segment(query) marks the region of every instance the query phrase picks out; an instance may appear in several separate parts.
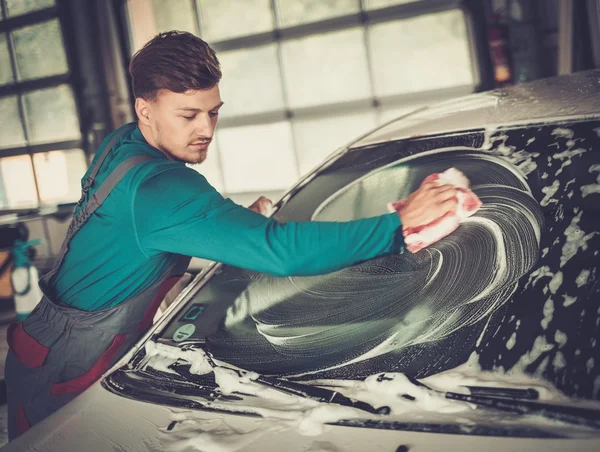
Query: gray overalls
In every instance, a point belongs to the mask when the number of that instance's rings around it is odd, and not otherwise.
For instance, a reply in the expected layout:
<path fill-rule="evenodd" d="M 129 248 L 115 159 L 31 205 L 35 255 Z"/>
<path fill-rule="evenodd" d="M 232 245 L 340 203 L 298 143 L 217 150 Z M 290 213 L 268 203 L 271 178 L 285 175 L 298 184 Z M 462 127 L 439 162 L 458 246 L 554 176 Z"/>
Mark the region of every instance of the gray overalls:
<path fill-rule="evenodd" d="M 82 196 L 78 203 L 59 255 L 52 270 L 41 279 L 40 286 L 45 296 L 24 322 L 9 326 L 7 337 L 9 348 L 5 372 L 7 387 L 9 424 L 9 439 L 13 439 L 70 401 L 90 386 L 137 342 L 151 325 L 155 314 L 163 298 L 187 268 L 190 258 L 181 255 L 161 278 L 140 294 L 110 309 L 91 312 L 82 311 L 60 303 L 51 297 L 51 280 L 57 273 L 68 250 L 70 240 L 102 204 L 126 173 L 136 165 L 152 158 L 144 155 L 132 157 L 120 163 L 91 197 L 87 195 L 102 164 L 122 133 L 117 133 L 100 152 L 82 189 Z M 132 128 L 123 128 L 122 134 L 130 132 Z"/>

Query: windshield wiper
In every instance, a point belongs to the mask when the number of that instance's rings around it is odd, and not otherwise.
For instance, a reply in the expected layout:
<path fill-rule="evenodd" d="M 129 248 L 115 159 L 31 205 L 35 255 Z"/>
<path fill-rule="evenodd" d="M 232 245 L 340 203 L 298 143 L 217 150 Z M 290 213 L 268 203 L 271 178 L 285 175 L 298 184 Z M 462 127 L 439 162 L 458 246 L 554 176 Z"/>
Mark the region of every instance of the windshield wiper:
<path fill-rule="evenodd" d="M 391 409 L 387 406 L 383 406 L 376 408 L 365 402 L 349 398 L 336 391 L 320 387 L 303 384 L 289 381 L 284 379 L 260 375 L 255 381 L 285 393 L 290 394 L 324 403 L 332 403 L 359 409 L 373 414 L 382 415 L 390 415 Z"/>
<path fill-rule="evenodd" d="M 202 350 L 205 359 L 212 369 L 226 369 L 234 372 L 240 377 L 249 377 L 253 381 L 284 393 L 316 401 L 322 403 L 327 403 L 340 405 L 355 408 L 372 414 L 383 415 L 389 415 L 391 411 L 390 407 L 384 406 L 376 408 L 368 403 L 347 397 L 337 391 L 320 387 L 294 382 L 281 378 L 264 376 L 256 373 L 221 365 L 214 362 L 211 356 L 201 347 L 191 343 L 180 346 L 181 351 L 192 350 Z"/>
<path fill-rule="evenodd" d="M 600 410 L 541 402 L 534 401 L 525 399 L 534 397 L 534 393 L 529 392 L 523 397 L 514 397 L 519 394 L 515 392 L 511 398 L 501 394 L 505 388 L 493 388 L 489 390 L 488 395 L 482 395 L 486 390 L 476 393 L 464 394 L 448 391 L 450 392 L 441 391 L 434 389 L 426 385 L 415 378 L 407 376 L 408 380 L 415 385 L 423 387 L 430 391 L 443 395 L 447 399 L 470 403 L 480 406 L 523 415 L 539 415 L 547 418 L 581 426 L 590 427 L 596 429 L 600 429 Z"/>
<path fill-rule="evenodd" d="M 469 403 L 479 406 L 522 415 L 537 415 L 575 425 L 600 429 L 600 410 L 534 401 L 539 395 L 534 389 L 521 389 L 486 387 L 475 387 L 469 388 L 470 394 L 437 390 L 426 385 L 415 378 L 406 375 L 407 379 L 413 384 L 424 388 L 440 395 L 446 399 Z M 368 403 L 347 397 L 334 388 L 330 389 L 320 386 L 292 381 L 279 377 L 267 376 L 217 363 L 212 358 L 198 342 L 188 342 L 176 347 L 164 344 L 162 346 L 177 350 L 183 354 L 192 351 L 201 353 L 201 357 L 214 372 L 217 368 L 234 372 L 239 378 L 246 378 L 257 383 L 288 394 L 316 401 L 322 403 L 330 403 L 355 408 L 372 414 L 383 415 L 390 415 L 391 409 L 387 406 L 375 407 Z M 180 375 L 192 382 L 196 379 L 195 375 L 189 372 L 182 373 L 176 366 L 170 368 Z M 414 401 L 416 398 L 408 394 L 398 394 L 403 398 Z M 378 377 L 386 380 L 385 372 Z M 198 374 L 198 379 L 206 379 Z M 245 395 L 237 391 L 238 394 Z"/>

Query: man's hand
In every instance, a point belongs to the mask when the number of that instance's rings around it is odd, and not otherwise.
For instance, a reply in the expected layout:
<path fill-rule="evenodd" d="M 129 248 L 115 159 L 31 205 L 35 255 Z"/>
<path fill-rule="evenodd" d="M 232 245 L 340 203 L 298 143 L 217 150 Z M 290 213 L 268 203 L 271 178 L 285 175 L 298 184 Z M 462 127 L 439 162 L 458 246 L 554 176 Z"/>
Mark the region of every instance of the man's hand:
<path fill-rule="evenodd" d="M 424 225 L 450 212 L 454 212 L 457 205 L 457 192 L 453 185 L 440 185 L 436 182 L 430 182 L 423 185 L 408 197 L 405 204 L 398 211 L 402 223 L 403 229 L 412 228 Z"/>
<path fill-rule="evenodd" d="M 273 202 L 269 199 L 263 196 L 259 197 L 253 204 L 249 206 L 249 209 L 266 216 L 270 216 L 273 210 Z"/>

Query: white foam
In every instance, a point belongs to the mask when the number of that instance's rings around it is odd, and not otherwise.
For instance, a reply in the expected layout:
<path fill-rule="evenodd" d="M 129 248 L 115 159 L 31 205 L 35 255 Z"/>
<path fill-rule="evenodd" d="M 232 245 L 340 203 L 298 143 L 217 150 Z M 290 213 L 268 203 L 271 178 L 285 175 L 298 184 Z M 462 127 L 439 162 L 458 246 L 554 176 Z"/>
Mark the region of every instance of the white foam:
<path fill-rule="evenodd" d="M 549 325 L 553 318 L 554 308 L 553 300 L 550 298 L 548 298 L 544 305 L 543 309 L 543 313 L 544 317 L 541 322 L 541 325 L 544 330 L 548 328 Z"/>
<path fill-rule="evenodd" d="M 509 350 L 511 350 L 514 346 L 516 343 L 516 332 L 513 332 L 513 333 L 509 339 L 506 344 L 506 348 Z"/>
<path fill-rule="evenodd" d="M 555 333 L 554 339 L 557 344 L 558 344 L 559 348 L 561 348 L 566 344 L 567 340 L 567 335 L 563 332 L 557 329 Z"/>
<path fill-rule="evenodd" d="M 525 284 L 524 288 L 526 288 L 530 285 L 535 286 L 537 282 L 541 279 L 545 277 L 553 277 L 554 273 L 550 271 L 550 266 L 543 266 L 530 273 L 528 282 Z"/>
<path fill-rule="evenodd" d="M 540 201 L 540 205 L 545 207 L 552 203 L 556 203 L 559 201 L 552 198 L 556 193 L 560 187 L 560 183 L 557 178 L 552 184 L 553 185 L 543 187 L 541 191 L 545 194 L 544 198 Z"/>
<path fill-rule="evenodd" d="M 207 374 L 212 372 L 212 368 L 206 358 L 206 353 L 202 350 L 198 349 L 182 351 L 179 347 L 175 347 L 150 341 L 145 343 L 145 349 L 146 355 L 144 364 L 153 367 L 158 363 L 160 370 L 164 369 L 180 360 L 186 361 L 191 364 L 189 372 L 193 374 L 200 375 Z"/>
<path fill-rule="evenodd" d="M 546 340 L 545 335 L 537 336 L 532 347 L 528 352 L 522 355 L 518 361 L 514 364 L 512 368 L 508 370 L 508 374 L 520 374 L 524 373 L 527 367 L 534 362 L 543 354 L 553 349 L 556 346 L 553 344 L 549 344 Z"/>
<path fill-rule="evenodd" d="M 551 132 L 552 137 L 553 136 L 566 138 L 570 140 L 574 138 L 574 134 L 573 130 L 565 128 L 559 127 L 558 127 Z"/>
<path fill-rule="evenodd" d="M 563 280 L 563 276 L 562 272 L 558 271 L 553 277 L 548 286 L 552 294 L 555 294 L 562 284 Z"/>
<path fill-rule="evenodd" d="M 574 216 L 569 226 L 565 230 L 564 234 L 566 237 L 566 241 L 562 249 L 562 254 L 560 260 L 560 266 L 562 267 L 577 253 L 580 248 L 584 250 L 588 249 L 587 241 L 599 233 L 595 231 L 587 234 L 580 228 L 579 224 L 582 215 L 582 211 L 578 211 L 576 216 Z"/>
<path fill-rule="evenodd" d="M 590 184 L 581 186 L 582 197 L 584 198 L 591 194 L 597 193 L 596 194 L 600 193 L 600 164 L 595 164 L 597 165 L 593 165 L 589 168 L 589 172 L 599 172 L 597 179 L 597 184 Z"/>
<path fill-rule="evenodd" d="M 562 161 L 562 164 L 559 170 L 556 171 L 556 177 L 562 172 L 565 167 L 572 164 L 572 158 L 583 154 L 588 151 L 584 149 L 580 148 L 572 150 L 571 149 L 558 153 L 554 154 L 553 157 L 554 159 L 558 159 Z M 576 144 L 573 141 L 571 144 L 572 145 Z M 568 146 L 571 143 L 567 143 Z"/>
<path fill-rule="evenodd" d="M 547 369 L 547 367 L 550 361 L 550 357 L 546 356 L 538 366 L 533 374 L 538 377 L 541 377 Z"/>
<path fill-rule="evenodd" d="M 590 270 L 586 269 L 583 269 L 580 273 L 576 279 L 576 284 L 578 288 L 579 288 L 587 284 L 590 274 Z"/>
<path fill-rule="evenodd" d="M 563 368 L 566 367 L 566 361 L 564 356 L 562 352 L 558 351 L 555 356 L 553 362 L 553 364 L 554 368 L 558 370 Z"/>
<path fill-rule="evenodd" d="M 567 307 L 570 306 L 576 302 L 578 297 L 575 296 L 575 297 L 564 294 L 564 295 L 561 296 L 564 298 L 563 307 Z"/>

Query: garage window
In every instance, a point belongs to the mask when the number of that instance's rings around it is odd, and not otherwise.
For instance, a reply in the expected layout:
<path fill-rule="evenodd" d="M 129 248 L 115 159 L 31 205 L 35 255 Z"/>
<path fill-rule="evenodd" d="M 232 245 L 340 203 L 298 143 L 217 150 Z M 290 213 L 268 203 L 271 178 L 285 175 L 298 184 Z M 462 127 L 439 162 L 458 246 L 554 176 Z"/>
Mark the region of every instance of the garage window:
<path fill-rule="evenodd" d="M 124 10 L 129 28 L 130 56 L 157 33 L 173 29 L 190 31 L 206 40 L 217 52 L 222 65 L 223 77 L 220 86 L 224 102 L 214 147 L 206 163 L 196 167 L 214 184 L 234 199 L 248 199 L 248 193 L 267 194 L 276 197 L 338 148 L 378 125 L 428 104 L 473 92 L 479 83 L 479 71 L 473 47 L 470 13 L 461 7 L 461 2 L 445 0 L 181 0 L 177 2 L 154 0 L 126 0 Z M 277 169 L 269 174 L 252 167 L 257 159 Z"/>
<path fill-rule="evenodd" d="M 71 84 L 70 70 L 60 22 L 57 18 L 56 0 L 0 0 L 0 210 L 9 210 L 37 207 L 50 204 L 65 203 L 76 201 L 79 195 L 79 181 L 74 179 L 73 174 L 82 175 L 88 166 L 82 148 L 79 118 L 76 101 Z"/>

